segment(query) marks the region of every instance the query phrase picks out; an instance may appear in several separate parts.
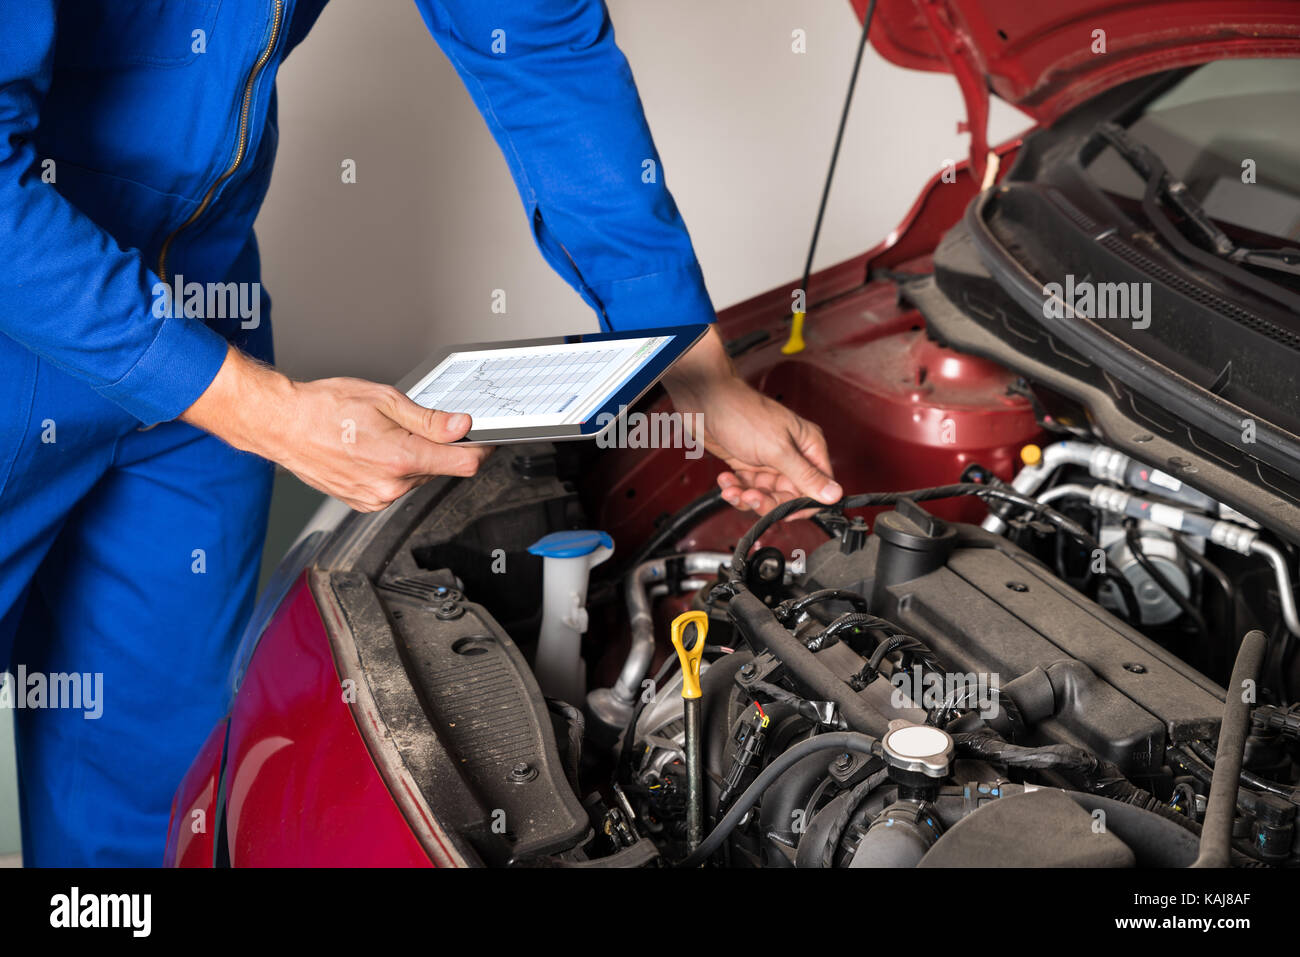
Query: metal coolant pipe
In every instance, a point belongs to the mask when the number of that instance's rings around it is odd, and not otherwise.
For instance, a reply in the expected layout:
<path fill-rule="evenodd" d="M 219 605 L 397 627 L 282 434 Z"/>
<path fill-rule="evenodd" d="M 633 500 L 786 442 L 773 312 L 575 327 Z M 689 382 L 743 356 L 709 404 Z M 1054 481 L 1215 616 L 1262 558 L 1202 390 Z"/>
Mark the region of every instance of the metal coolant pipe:
<path fill-rule="evenodd" d="M 1146 465 L 1117 450 L 1103 445 L 1072 441 L 1061 441 L 1042 448 L 1040 461 L 1024 466 L 1010 484 L 1012 488 L 1026 495 L 1033 496 L 1060 467 L 1067 465 L 1085 467 L 1094 479 L 1144 491 L 1179 502 L 1189 508 L 1218 514 L 1220 506 L 1213 498 L 1186 485 L 1175 477 Z M 981 525 L 986 530 L 1000 534 L 1006 527 L 1002 519 L 992 514 Z M 1031 451 L 1036 447 L 1027 446 Z"/>
<path fill-rule="evenodd" d="M 1273 570 L 1285 624 L 1292 634 L 1300 637 L 1300 619 L 1288 564 L 1282 552 L 1274 546 L 1262 540 L 1256 530 L 1221 519 L 1217 519 L 1132 495 L 1118 489 L 1099 485 L 1092 488 L 1088 496 L 1092 505 L 1100 509 L 1151 521 L 1164 527 L 1202 537 L 1215 544 L 1245 555 L 1256 555 L 1265 559 Z"/>
<path fill-rule="evenodd" d="M 1097 509 L 1152 522 L 1163 527 L 1197 536 L 1243 555 L 1254 555 L 1264 558 L 1273 571 L 1284 621 L 1288 631 L 1300 638 L 1300 616 L 1290 570 L 1286 557 L 1278 548 L 1261 539 L 1258 530 L 1227 520 L 1214 518 L 1175 506 L 1133 495 L 1121 489 L 1104 485 L 1095 485 L 1090 488 L 1075 484 L 1067 484 L 1051 489 L 1038 498 L 1044 505 L 1066 497 L 1084 497 Z"/>
<path fill-rule="evenodd" d="M 588 696 L 588 706 L 595 717 L 612 727 L 622 727 L 630 717 L 641 691 L 641 682 L 646 676 L 655 655 L 654 625 L 649 592 L 651 587 L 666 580 L 668 563 L 673 558 L 660 558 L 646 561 L 631 571 L 625 580 L 624 591 L 631 632 L 631 649 L 613 687 L 593 690 Z M 692 552 L 680 556 L 685 575 L 715 575 L 719 565 L 730 563 L 732 555 L 720 552 Z"/>

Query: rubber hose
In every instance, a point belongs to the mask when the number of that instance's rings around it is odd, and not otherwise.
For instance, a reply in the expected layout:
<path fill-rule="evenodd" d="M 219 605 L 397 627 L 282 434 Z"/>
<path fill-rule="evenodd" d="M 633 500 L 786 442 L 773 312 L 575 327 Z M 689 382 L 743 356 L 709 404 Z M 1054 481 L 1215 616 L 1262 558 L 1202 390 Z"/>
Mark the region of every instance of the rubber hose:
<path fill-rule="evenodd" d="M 776 780 L 791 767 L 809 755 L 821 751 L 855 752 L 873 756 L 880 745 L 871 735 L 850 731 L 821 734 L 792 745 L 766 767 L 736 801 L 724 817 L 695 851 L 676 866 L 683 867 L 698 867 L 711 857 Z"/>
<path fill-rule="evenodd" d="M 1247 684 L 1256 680 L 1267 646 L 1267 639 L 1262 631 L 1255 629 L 1244 635 L 1228 686 L 1216 753 L 1215 768 L 1200 838 L 1200 852 L 1192 867 L 1227 867 L 1231 864 L 1232 830 L 1236 807 L 1236 798 L 1249 728 L 1250 704 L 1244 691 Z"/>

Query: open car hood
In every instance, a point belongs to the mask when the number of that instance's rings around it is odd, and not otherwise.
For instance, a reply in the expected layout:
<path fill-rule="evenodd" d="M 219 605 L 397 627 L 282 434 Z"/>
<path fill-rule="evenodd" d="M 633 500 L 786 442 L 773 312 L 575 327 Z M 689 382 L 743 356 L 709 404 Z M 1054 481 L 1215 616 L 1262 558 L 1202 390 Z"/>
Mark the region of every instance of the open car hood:
<path fill-rule="evenodd" d="M 888 61 L 905 67 L 953 73 L 961 86 L 968 116 L 964 128 L 971 133 L 971 159 L 978 177 L 983 177 L 988 150 L 985 132 L 990 91 L 1046 125 L 1082 102 L 1118 84 L 1149 73 L 1235 57 L 1300 57 L 1300 4 L 1292 0 L 1087 0 L 878 0 L 869 40 Z M 870 0 L 850 0 L 860 20 Z"/>

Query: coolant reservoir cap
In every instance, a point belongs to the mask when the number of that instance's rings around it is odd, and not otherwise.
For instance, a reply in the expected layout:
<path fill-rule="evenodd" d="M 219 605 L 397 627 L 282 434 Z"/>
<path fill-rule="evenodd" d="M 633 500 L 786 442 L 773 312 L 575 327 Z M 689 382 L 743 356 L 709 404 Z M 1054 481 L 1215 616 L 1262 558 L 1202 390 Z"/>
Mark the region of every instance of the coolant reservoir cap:
<path fill-rule="evenodd" d="M 890 727 L 881 741 L 882 750 L 886 761 L 890 767 L 901 771 L 919 773 L 932 778 L 945 778 L 948 774 L 954 751 L 954 739 L 945 731 L 937 727 L 896 720 L 890 723 Z"/>

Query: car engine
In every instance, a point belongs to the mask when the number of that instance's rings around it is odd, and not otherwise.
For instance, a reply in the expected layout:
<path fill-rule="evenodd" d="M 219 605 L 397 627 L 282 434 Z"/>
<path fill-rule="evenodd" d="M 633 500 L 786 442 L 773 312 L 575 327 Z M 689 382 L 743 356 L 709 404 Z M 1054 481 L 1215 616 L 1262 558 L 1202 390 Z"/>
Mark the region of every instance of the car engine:
<path fill-rule="evenodd" d="M 1042 866 L 1071 867 L 1186 866 L 1216 853 L 1233 865 L 1283 865 L 1295 862 L 1296 757 L 1300 712 L 1288 699 L 1297 623 L 1288 545 L 1272 540 L 1255 522 L 1167 475 L 1097 442 L 1075 437 L 1042 448 L 1027 445 L 1015 482 L 1002 482 L 975 464 L 952 486 L 850 496 L 832 509 L 799 499 L 762 518 L 733 551 L 646 555 L 621 578 L 632 647 L 615 682 L 590 691 L 581 738 L 583 774 L 595 835 L 578 854 L 553 855 L 549 863 L 643 864 L 784 867 Z M 783 517 L 812 505 L 827 542 L 798 561 L 754 544 Z M 669 654 L 650 607 L 673 602 L 687 613 L 698 650 L 698 698 L 683 695 L 685 654 Z M 969 495 L 990 507 L 982 526 L 940 519 L 926 504 Z M 670 540 L 717 503 L 716 494 L 691 505 L 660 538 Z M 1234 796 L 1215 793 L 1226 772 L 1241 781 Z"/>
<path fill-rule="evenodd" d="M 559 534 L 569 543 L 591 520 L 568 469 L 552 445 L 499 450 L 479 475 L 411 504 L 426 516 L 372 579 L 390 627 L 357 629 L 361 659 L 405 669 L 418 691 L 418 704 L 374 682 L 375 699 L 390 724 L 412 729 L 395 739 L 409 766 L 430 768 L 426 790 L 485 862 L 517 866 L 942 867 L 983 865 L 1052 867 L 1287 866 L 1296 863 L 1300 710 L 1291 697 L 1297 678 L 1293 547 L 1245 515 L 1077 430 L 1050 445 L 1022 447 L 1022 468 L 1007 482 L 973 462 L 949 485 L 851 495 L 832 507 L 801 498 L 781 505 L 731 540 L 694 534 L 709 521 L 742 519 L 711 492 L 664 519 L 639 549 L 592 564 L 586 593 L 566 583 L 553 604 L 551 570 L 529 543 Z M 381 621 L 361 577 L 340 579 L 333 588 L 346 619 Z M 823 542 L 806 552 L 767 544 L 798 525 Z M 557 653 L 541 609 L 561 619 L 574 644 Z M 579 682 L 561 695 L 550 689 L 558 661 Z M 976 505 L 980 524 L 950 518 L 954 500 Z M 422 711 L 451 760 L 433 760 Z"/>

